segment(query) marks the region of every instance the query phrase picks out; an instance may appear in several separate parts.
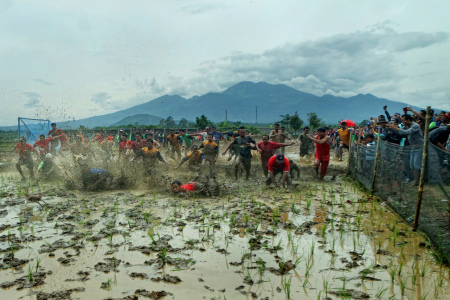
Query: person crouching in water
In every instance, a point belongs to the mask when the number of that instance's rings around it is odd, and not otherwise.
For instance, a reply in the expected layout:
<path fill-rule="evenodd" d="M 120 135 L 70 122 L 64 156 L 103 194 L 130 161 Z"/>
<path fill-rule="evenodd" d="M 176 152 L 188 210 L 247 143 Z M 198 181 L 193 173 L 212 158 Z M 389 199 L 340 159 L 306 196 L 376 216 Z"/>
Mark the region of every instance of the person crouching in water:
<path fill-rule="evenodd" d="M 269 186 L 272 182 L 278 188 L 278 184 L 276 180 L 276 176 L 278 173 L 282 173 L 282 179 L 281 186 L 284 186 L 286 182 L 288 188 L 292 185 L 291 177 L 289 171 L 289 164 L 290 166 L 289 160 L 285 157 L 283 153 L 278 153 L 270 158 L 268 164 L 268 168 L 269 176 L 266 181 L 266 185 Z"/>
<path fill-rule="evenodd" d="M 176 170 L 187 161 L 189 161 L 189 170 L 193 172 L 195 172 L 196 178 L 197 179 L 200 175 L 201 169 L 204 165 L 205 159 L 203 152 L 199 150 L 199 146 L 197 145 L 193 145 L 192 148 L 192 152 L 188 153 L 181 161 L 178 166 L 174 168 Z"/>
<path fill-rule="evenodd" d="M 38 175 L 40 179 L 56 179 L 58 176 L 58 168 L 53 160 L 53 156 L 51 153 L 47 153 L 44 160 L 40 162 L 40 163 L 37 170 L 37 175 Z"/>

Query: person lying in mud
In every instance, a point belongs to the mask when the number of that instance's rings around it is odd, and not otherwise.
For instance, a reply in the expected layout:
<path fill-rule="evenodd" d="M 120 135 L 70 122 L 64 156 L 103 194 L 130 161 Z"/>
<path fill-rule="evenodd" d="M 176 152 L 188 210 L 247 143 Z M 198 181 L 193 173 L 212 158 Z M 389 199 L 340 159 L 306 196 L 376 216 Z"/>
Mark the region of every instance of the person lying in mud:
<path fill-rule="evenodd" d="M 37 170 L 37 174 L 40 180 L 41 179 L 56 179 L 58 176 L 58 167 L 54 161 L 53 160 L 53 156 L 51 153 L 47 153 L 44 160 L 40 163 Z"/>
<path fill-rule="evenodd" d="M 203 166 L 205 161 L 205 157 L 202 151 L 199 150 L 199 146 L 197 145 L 193 145 L 192 147 L 192 151 L 189 153 L 183 158 L 178 166 L 174 168 L 176 170 L 187 161 L 189 161 L 189 170 L 196 173 L 196 178 L 198 178 L 201 170 L 201 166 Z"/>
<path fill-rule="evenodd" d="M 156 173 L 157 160 L 158 160 L 166 164 L 168 164 L 168 163 L 162 156 L 159 150 L 155 148 L 154 147 L 154 140 L 152 139 L 147 139 L 146 146 L 139 150 L 131 161 L 133 162 L 141 157 L 142 157 L 143 164 L 144 168 L 144 175 L 149 176 L 154 176 Z"/>
<path fill-rule="evenodd" d="M 211 177 L 203 182 L 199 182 L 193 181 L 183 184 L 180 181 L 176 180 L 171 183 L 172 191 L 176 194 L 190 196 L 194 194 L 199 195 L 209 196 L 213 196 L 218 195 L 219 191 L 219 185 L 214 178 Z"/>
<path fill-rule="evenodd" d="M 91 169 L 86 165 L 81 165 L 81 172 L 82 188 L 85 190 L 101 190 L 110 189 L 113 182 L 113 175 L 109 172 L 103 169 Z"/>

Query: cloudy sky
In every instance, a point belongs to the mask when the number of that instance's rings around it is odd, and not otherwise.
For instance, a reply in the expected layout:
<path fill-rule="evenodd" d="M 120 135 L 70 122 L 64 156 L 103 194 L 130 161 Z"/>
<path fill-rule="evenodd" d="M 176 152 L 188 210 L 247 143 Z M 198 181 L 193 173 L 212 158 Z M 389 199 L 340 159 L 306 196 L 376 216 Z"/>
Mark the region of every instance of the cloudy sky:
<path fill-rule="evenodd" d="M 447 14 L 450 10 L 450 1 L 405 1 L 317 0 L 311 1 L 289 0 L 278 1 L 260 0 L 195 1 L 187 0 L 138 0 L 126 1 L 104 0 L 87 1 L 39 0 L 0 0 L 0 125 L 14 125 L 18 117 L 40 117 L 62 120 L 87 117 L 111 112 L 145 102 L 165 94 L 176 94 L 186 97 L 212 92 L 219 92 L 240 81 L 264 81 L 275 84 L 282 83 L 303 91 L 319 95 L 330 94 L 348 97 L 360 93 L 371 93 L 377 96 L 421 106 L 429 105 L 450 110 L 450 19 Z"/>

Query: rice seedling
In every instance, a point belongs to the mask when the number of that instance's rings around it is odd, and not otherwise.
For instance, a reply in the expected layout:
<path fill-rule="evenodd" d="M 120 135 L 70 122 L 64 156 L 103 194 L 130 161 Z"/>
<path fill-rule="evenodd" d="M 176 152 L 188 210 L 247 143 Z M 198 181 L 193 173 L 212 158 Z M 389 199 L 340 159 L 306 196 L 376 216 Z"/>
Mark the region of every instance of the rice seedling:
<path fill-rule="evenodd" d="M 316 242 L 312 241 L 311 246 L 311 255 L 314 255 L 315 243 Z"/>
<path fill-rule="evenodd" d="M 417 277 L 417 273 L 413 272 L 411 275 L 411 278 L 412 284 L 416 284 Z"/>
<path fill-rule="evenodd" d="M 311 205 L 312 201 L 312 198 L 308 197 L 307 197 L 306 201 L 307 205 L 308 210 L 309 209 Z"/>
<path fill-rule="evenodd" d="M 323 289 L 325 292 L 325 296 L 326 300 L 328 297 L 327 294 L 328 296 L 328 291 L 330 287 L 329 282 L 327 279 L 326 281 L 323 277 Z"/>
<path fill-rule="evenodd" d="M 167 261 L 167 248 L 164 248 L 161 250 L 160 257 L 164 265 Z"/>
<path fill-rule="evenodd" d="M 402 270 L 404 265 L 403 262 L 400 262 L 398 270 L 398 276 L 401 276 Z"/>
<path fill-rule="evenodd" d="M 115 270 L 117 265 L 117 260 L 115 256 L 113 256 L 113 264 Z"/>
<path fill-rule="evenodd" d="M 378 287 L 375 297 L 378 299 L 381 299 L 386 292 L 387 292 L 388 288 L 385 288 L 381 286 L 382 287 Z"/>
<path fill-rule="evenodd" d="M 110 231 L 109 242 L 110 246 L 114 245 L 113 244 L 113 231 Z"/>
<path fill-rule="evenodd" d="M 283 280 L 283 289 L 286 295 L 287 299 L 291 299 L 291 284 L 292 276 L 291 276 L 288 281 L 285 277 Z"/>
<path fill-rule="evenodd" d="M 406 279 L 400 276 L 400 285 L 401 295 L 403 296 L 405 293 L 406 286 L 406 282 L 407 278 Z"/>
<path fill-rule="evenodd" d="M 244 213 L 245 227 L 248 227 L 249 217 L 250 216 L 246 213 Z"/>
<path fill-rule="evenodd" d="M 127 241 L 126 238 L 126 234 L 127 233 L 123 232 L 124 243 L 128 242 Z"/>
<path fill-rule="evenodd" d="M 397 266 L 393 267 L 389 269 L 389 274 L 391 279 L 391 283 L 394 283 L 395 279 L 395 276 L 397 272 Z"/>
<path fill-rule="evenodd" d="M 32 269 L 31 264 L 29 264 L 28 269 L 27 277 L 29 281 L 33 281 L 33 273 Z"/>

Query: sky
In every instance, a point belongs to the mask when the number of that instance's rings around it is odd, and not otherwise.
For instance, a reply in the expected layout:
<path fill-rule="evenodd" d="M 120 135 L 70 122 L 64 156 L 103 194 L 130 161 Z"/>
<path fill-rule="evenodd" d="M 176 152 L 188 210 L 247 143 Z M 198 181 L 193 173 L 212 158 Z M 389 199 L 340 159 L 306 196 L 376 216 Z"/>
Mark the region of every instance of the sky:
<path fill-rule="evenodd" d="M 285 84 L 299 90 L 320 96 L 326 94 L 347 97 L 362 93 L 424 107 L 428 105 L 450 111 L 450 18 L 446 15 L 450 9 L 450 1 L 318 0 L 312 1 L 294 0 L 272 1 L 221 0 L 196 1 L 186 0 L 142 0 L 125 1 L 105 0 L 87 1 L 41 0 L 37 1 L 11 0 L 0 0 L 0 125 L 15 125 L 18 117 L 36 117 L 62 121 L 105 114 L 146 102 L 165 94 L 182 96 L 188 98 L 210 92 L 220 92 L 241 81 L 266 82 L 274 84 Z"/>

